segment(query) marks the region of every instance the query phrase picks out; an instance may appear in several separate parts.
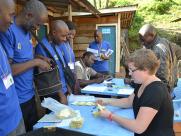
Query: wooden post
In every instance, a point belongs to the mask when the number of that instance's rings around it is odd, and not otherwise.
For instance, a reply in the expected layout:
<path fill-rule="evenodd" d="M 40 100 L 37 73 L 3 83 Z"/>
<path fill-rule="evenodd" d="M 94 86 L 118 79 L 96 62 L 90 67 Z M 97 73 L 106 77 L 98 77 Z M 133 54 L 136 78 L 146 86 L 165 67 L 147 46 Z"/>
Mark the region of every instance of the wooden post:
<path fill-rule="evenodd" d="M 70 3 L 68 6 L 68 20 L 71 21 L 72 21 L 72 5 Z M 73 40 L 71 38 L 70 43 L 70 45 L 73 49 Z"/>
<path fill-rule="evenodd" d="M 68 6 L 68 20 L 71 21 L 72 21 L 72 5 L 70 3 Z"/>
<path fill-rule="evenodd" d="M 120 51 L 121 47 L 120 43 L 121 29 L 121 19 L 120 21 L 121 17 L 121 15 L 122 14 L 118 13 L 118 19 L 117 32 L 117 41 L 116 45 L 117 43 L 116 54 L 116 72 L 119 72 L 120 70 Z"/>

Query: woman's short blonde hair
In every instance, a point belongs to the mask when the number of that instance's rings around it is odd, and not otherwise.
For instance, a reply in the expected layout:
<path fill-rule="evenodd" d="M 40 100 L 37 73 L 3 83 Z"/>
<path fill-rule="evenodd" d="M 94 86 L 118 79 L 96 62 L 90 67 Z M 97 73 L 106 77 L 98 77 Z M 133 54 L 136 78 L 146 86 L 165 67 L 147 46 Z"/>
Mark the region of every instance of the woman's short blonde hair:
<path fill-rule="evenodd" d="M 143 49 L 139 49 L 134 52 L 128 57 L 126 61 L 127 65 L 129 64 L 127 63 L 133 63 L 136 68 L 140 70 L 148 70 L 150 75 L 152 75 L 156 74 L 157 71 L 160 65 L 160 61 L 157 58 L 155 54 L 152 50 L 148 49 L 141 48 Z"/>

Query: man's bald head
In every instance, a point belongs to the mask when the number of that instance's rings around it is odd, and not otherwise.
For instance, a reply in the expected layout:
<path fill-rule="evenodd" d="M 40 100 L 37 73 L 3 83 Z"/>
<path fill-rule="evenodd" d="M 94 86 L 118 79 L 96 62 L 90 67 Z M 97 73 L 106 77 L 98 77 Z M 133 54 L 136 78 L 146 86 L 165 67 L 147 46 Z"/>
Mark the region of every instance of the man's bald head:
<path fill-rule="evenodd" d="M 102 32 L 98 30 L 95 30 L 94 33 L 94 38 L 97 43 L 101 43 L 102 41 Z"/>
<path fill-rule="evenodd" d="M 146 24 L 144 25 L 140 28 L 139 33 L 141 36 L 145 36 L 148 32 L 149 33 L 156 35 L 156 31 L 155 27 L 150 24 Z"/>
<path fill-rule="evenodd" d="M 14 7 L 15 5 L 14 0 L 0 0 L 0 8 L 1 10 L 4 9 L 8 8 L 12 6 Z"/>
<path fill-rule="evenodd" d="M 51 25 L 51 29 L 50 27 L 51 31 L 53 31 L 59 29 L 64 30 L 62 29 L 66 29 L 69 30 L 67 25 L 64 21 L 60 20 L 55 20 L 53 21 L 52 21 Z"/>
<path fill-rule="evenodd" d="M 38 0 L 29 0 L 25 5 L 22 11 L 24 14 L 33 13 L 31 14 L 36 15 L 40 17 L 41 16 L 43 16 L 47 17 L 48 16 L 48 12 L 47 9 L 43 3 Z"/>
<path fill-rule="evenodd" d="M 150 24 L 146 24 L 142 26 L 139 31 L 139 36 L 141 44 L 147 48 L 150 48 L 151 46 L 151 45 L 155 39 L 156 35 L 157 35 L 155 27 Z"/>
<path fill-rule="evenodd" d="M 52 21 L 50 28 L 50 32 L 54 39 L 56 43 L 60 44 L 61 43 L 66 41 L 66 38 L 68 34 L 69 30 L 67 25 L 64 21 L 60 20 L 54 20 L 56 21 Z"/>
<path fill-rule="evenodd" d="M 24 23 L 19 25 L 22 25 L 25 29 L 29 30 L 30 29 L 39 29 L 40 25 L 42 25 L 48 21 L 48 13 L 47 9 L 43 3 L 41 1 L 37 0 L 29 0 L 25 5 L 20 13 L 21 20 L 25 20 L 24 21 L 20 21 Z"/>
<path fill-rule="evenodd" d="M 15 5 L 14 0 L 0 0 L 0 31 L 4 31 L 2 32 L 6 31 L 12 22 L 12 19 L 15 13 Z"/>

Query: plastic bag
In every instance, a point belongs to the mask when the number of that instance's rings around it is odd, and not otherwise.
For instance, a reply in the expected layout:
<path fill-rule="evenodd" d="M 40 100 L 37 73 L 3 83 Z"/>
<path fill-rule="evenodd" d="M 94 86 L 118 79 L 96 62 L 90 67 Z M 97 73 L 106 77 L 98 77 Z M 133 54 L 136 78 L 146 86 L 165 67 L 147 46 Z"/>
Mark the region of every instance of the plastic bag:
<path fill-rule="evenodd" d="M 58 118 L 63 119 L 75 117 L 77 114 L 74 110 L 66 105 L 62 104 L 55 100 L 49 97 L 48 98 L 44 98 L 43 102 L 41 103 L 41 107 L 42 106 L 49 109 L 49 110 L 53 111 Z"/>

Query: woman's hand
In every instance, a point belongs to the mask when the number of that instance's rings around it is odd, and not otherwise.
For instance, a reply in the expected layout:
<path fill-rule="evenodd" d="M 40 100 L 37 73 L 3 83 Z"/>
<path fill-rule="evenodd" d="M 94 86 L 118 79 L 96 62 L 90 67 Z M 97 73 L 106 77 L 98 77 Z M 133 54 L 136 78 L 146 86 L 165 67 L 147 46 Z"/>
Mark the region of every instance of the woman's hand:
<path fill-rule="evenodd" d="M 101 99 L 98 99 L 96 102 L 96 104 L 103 105 L 107 105 L 108 103 Z"/>
<path fill-rule="evenodd" d="M 109 118 L 109 117 L 112 113 L 110 111 L 106 110 L 102 110 L 98 112 L 101 114 L 98 114 L 102 117 L 110 119 Z"/>

